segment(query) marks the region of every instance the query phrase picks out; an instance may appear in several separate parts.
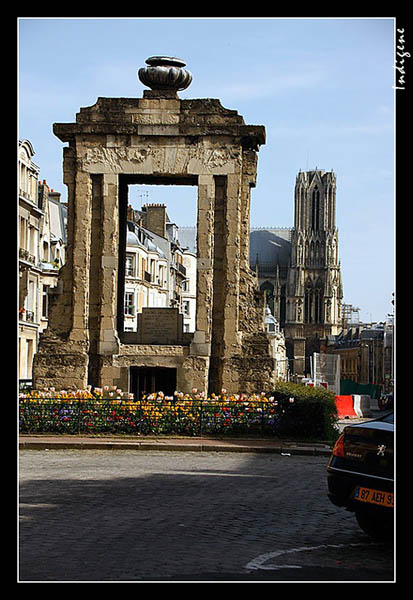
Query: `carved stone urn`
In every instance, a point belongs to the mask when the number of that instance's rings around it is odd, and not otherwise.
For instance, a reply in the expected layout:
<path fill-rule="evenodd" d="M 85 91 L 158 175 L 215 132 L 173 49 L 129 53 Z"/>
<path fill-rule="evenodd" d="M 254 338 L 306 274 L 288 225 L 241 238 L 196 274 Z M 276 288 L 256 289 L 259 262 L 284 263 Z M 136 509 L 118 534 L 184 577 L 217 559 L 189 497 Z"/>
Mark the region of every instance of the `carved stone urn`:
<path fill-rule="evenodd" d="M 187 65 L 183 60 L 175 57 L 159 56 L 152 56 L 145 61 L 148 66 L 138 69 L 138 79 L 152 91 L 144 90 L 144 97 L 177 97 L 177 91 L 186 89 L 190 84 L 192 80 L 192 75 L 188 70 L 183 68 Z"/>

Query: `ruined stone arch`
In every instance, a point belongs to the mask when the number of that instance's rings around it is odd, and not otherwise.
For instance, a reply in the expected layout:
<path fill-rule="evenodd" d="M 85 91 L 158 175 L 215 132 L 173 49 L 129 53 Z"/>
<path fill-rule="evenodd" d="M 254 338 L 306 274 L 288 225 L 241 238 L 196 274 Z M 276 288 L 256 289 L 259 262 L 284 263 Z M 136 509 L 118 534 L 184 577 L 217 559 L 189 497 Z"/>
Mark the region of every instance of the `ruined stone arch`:
<path fill-rule="evenodd" d="M 265 141 L 265 127 L 246 124 L 237 111 L 226 109 L 215 99 L 179 99 L 172 77 L 166 86 L 162 73 L 164 68 L 181 69 L 182 60 L 151 56 L 151 64 L 161 59 L 151 90 L 144 90 L 142 98 L 99 98 L 93 106 L 81 108 L 74 123 L 54 123 L 55 136 L 69 145 L 64 148 L 64 182 L 68 188 L 68 251 L 59 294 L 49 313 L 49 326 L 42 338 L 34 362 L 34 387 L 54 386 L 58 389 L 83 388 L 87 385 L 116 385 L 125 390 L 130 389 L 131 373 L 139 369 L 175 369 L 178 389 L 189 392 L 193 387 L 218 392 L 222 386 L 234 392 L 250 392 L 271 388 L 275 369 L 270 343 L 265 332 L 263 294 L 256 289 L 256 281 L 249 268 L 249 227 L 250 189 L 255 186 L 258 149 Z M 142 314 L 136 340 L 123 340 L 120 313 L 124 264 L 125 228 L 128 184 L 138 182 L 197 185 L 197 288 L 196 332 L 183 335 L 179 315 L 171 309 L 151 317 L 152 331 L 145 331 L 148 313 Z M 165 327 L 158 326 L 161 318 Z M 191 78 L 183 77 L 189 85 Z"/>

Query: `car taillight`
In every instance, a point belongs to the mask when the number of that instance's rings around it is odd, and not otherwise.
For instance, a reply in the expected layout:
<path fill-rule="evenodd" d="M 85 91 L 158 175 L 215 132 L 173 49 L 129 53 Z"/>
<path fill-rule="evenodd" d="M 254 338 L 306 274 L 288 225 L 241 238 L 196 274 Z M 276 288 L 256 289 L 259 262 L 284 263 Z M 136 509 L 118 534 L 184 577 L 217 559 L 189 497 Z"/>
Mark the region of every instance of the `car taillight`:
<path fill-rule="evenodd" d="M 344 433 L 342 433 L 337 440 L 334 446 L 332 451 L 332 455 L 338 457 L 345 457 L 344 444 Z"/>

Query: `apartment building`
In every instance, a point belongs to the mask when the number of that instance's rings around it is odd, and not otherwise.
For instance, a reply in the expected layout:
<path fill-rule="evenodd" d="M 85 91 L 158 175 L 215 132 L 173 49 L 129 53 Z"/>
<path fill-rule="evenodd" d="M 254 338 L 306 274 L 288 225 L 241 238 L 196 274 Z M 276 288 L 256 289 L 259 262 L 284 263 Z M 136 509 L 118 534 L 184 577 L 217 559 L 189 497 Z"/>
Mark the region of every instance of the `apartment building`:
<path fill-rule="evenodd" d="M 176 307 L 183 315 L 184 332 L 195 332 L 196 292 L 196 252 L 183 245 L 180 240 L 180 228 L 169 219 L 166 206 L 162 204 L 146 204 L 139 210 L 128 208 L 125 278 L 125 298 L 124 331 L 137 331 L 137 315 L 145 307 Z"/>
<path fill-rule="evenodd" d="M 61 202 L 59 193 L 49 189 L 45 180 L 39 182 L 40 168 L 32 161 L 35 153 L 30 140 L 23 140 L 19 142 L 18 155 L 18 238 L 19 250 L 18 261 L 19 265 L 18 282 L 18 338 L 19 342 L 18 359 L 19 380 L 30 380 L 32 375 L 32 361 L 38 345 L 39 335 L 47 327 L 49 292 L 57 286 L 59 270 L 65 261 L 67 207 Z"/>
<path fill-rule="evenodd" d="M 126 252 L 124 312 L 124 331 L 137 331 L 137 316 L 144 307 L 170 307 L 170 284 L 168 246 L 162 242 L 166 240 L 159 240 L 157 235 L 145 229 L 133 221 L 128 221 L 128 226 Z"/>
<path fill-rule="evenodd" d="M 393 331 L 393 318 L 389 317 L 385 322 L 377 323 L 360 323 L 345 328 L 336 336 L 331 336 L 326 352 L 340 356 L 340 373 L 341 379 L 364 385 L 369 384 L 380 386 L 383 393 L 393 392 L 394 364 Z"/>

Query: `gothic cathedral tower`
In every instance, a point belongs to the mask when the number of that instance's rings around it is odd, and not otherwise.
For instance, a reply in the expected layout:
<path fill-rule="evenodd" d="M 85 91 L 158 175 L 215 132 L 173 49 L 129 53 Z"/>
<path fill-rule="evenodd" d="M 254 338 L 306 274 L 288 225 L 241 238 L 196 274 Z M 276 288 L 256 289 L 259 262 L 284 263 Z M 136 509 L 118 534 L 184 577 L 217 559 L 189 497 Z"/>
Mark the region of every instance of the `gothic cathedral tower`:
<path fill-rule="evenodd" d="M 291 253 L 286 290 L 286 309 L 285 332 L 288 354 L 294 361 L 293 371 L 299 375 L 309 373 L 309 357 L 315 352 L 322 351 L 328 336 L 337 334 L 341 326 L 341 303 L 343 295 L 338 248 L 338 232 L 335 224 L 336 208 L 336 178 L 334 173 L 316 169 L 308 172 L 298 172 L 295 188 L 295 218 L 291 241 Z"/>

